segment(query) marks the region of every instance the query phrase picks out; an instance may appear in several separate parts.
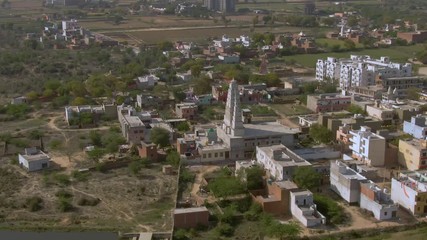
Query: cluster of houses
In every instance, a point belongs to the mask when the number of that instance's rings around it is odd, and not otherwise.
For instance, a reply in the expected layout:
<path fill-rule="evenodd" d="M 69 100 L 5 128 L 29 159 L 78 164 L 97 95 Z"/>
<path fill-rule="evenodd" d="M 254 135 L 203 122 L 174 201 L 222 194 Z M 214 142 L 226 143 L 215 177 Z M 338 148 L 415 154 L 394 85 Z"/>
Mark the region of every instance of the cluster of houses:
<path fill-rule="evenodd" d="M 67 48 L 72 50 L 84 48 L 90 45 L 97 44 L 104 47 L 116 46 L 118 45 L 118 41 L 111 38 L 102 34 L 92 32 L 84 28 L 79 25 L 77 19 L 71 19 L 69 20 L 64 20 L 59 24 L 55 22 L 48 22 L 48 25 L 42 30 L 41 34 L 31 33 L 27 33 L 26 39 L 31 39 L 38 40 L 45 46 L 52 46 L 53 49 Z"/>
<path fill-rule="evenodd" d="M 370 39 L 374 40 L 374 46 L 387 45 L 395 45 L 398 40 L 403 40 L 410 44 L 413 43 L 421 43 L 427 40 L 427 31 L 418 30 L 418 26 L 410 21 L 405 21 L 397 18 L 394 24 L 384 24 L 384 26 L 367 31 L 365 27 L 361 27 L 360 24 L 349 24 L 349 18 L 361 19 L 360 15 L 356 12 L 338 12 L 327 17 L 332 18 L 337 22 L 336 27 L 338 27 L 339 31 L 330 32 L 326 34 L 326 38 L 339 39 L 348 39 L 357 44 L 362 44 L 365 40 Z M 396 36 L 392 37 L 395 34 L 389 34 L 392 32 L 397 32 Z"/>

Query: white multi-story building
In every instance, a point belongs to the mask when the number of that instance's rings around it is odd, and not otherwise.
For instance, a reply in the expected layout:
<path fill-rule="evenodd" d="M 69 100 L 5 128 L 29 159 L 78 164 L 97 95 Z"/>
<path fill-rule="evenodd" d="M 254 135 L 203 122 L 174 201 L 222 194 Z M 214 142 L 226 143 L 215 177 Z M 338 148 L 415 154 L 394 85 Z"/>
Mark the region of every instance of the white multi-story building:
<path fill-rule="evenodd" d="M 398 204 L 404 208 L 408 209 L 412 214 L 417 215 L 427 215 L 427 171 L 409 171 L 407 172 L 401 172 L 398 178 L 392 178 L 391 193 L 391 199 Z"/>
<path fill-rule="evenodd" d="M 334 161 L 336 162 L 331 162 L 330 169 L 330 181 L 331 189 L 339 195 L 345 200 L 349 203 L 356 203 L 360 201 L 360 182 L 366 182 L 367 180 L 365 177 L 349 167 L 345 164 L 339 161 Z"/>
<path fill-rule="evenodd" d="M 377 220 L 386 220 L 394 218 L 397 216 L 398 205 L 394 203 L 391 199 L 391 195 L 385 188 L 381 188 L 371 181 L 368 182 L 360 183 L 361 194 L 359 203 L 361 208 L 365 209 L 372 212 L 374 216 Z"/>
<path fill-rule="evenodd" d="M 426 119 L 425 116 L 419 115 L 412 117 L 410 122 L 406 121 L 404 121 L 403 127 L 403 131 L 408 134 L 409 134 L 418 139 L 426 139 L 427 131 Z"/>
<path fill-rule="evenodd" d="M 325 60 L 321 59 L 318 60 L 316 66 L 316 80 L 321 81 L 328 79 L 339 80 L 341 89 L 349 89 L 352 87 L 359 87 L 375 85 L 375 80 L 379 75 L 385 78 L 400 77 L 408 77 L 412 76 L 412 65 L 408 63 L 403 64 L 391 62 L 388 57 L 382 57 L 379 59 L 374 59 L 369 56 L 363 56 L 351 55 L 349 59 L 337 59 L 329 57 Z"/>
<path fill-rule="evenodd" d="M 327 79 L 338 79 L 340 74 L 340 63 L 338 59 L 332 57 L 328 57 L 328 58 L 324 60 L 319 58 L 316 64 L 316 80 L 321 81 Z"/>
<path fill-rule="evenodd" d="M 352 151 L 352 156 L 365 163 L 370 166 L 383 166 L 385 162 L 385 156 L 386 142 L 385 138 L 381 136 L 371 132 L 371 128 L 366 126 L 362 126 L 360 130 L 354 131 L 349 131 L 352 136 L 350 140 L 351 143 L 350 148 Z"/>
<path fill-rule="evenodd" d="M 297 155 L 285 146 L 281 144 L 277 145 L 262 147 L 256 147 L 256 156 L 257 162 L 265 168 L 269 172 L 270 176 L 274 178 L 279 181 L 292 179 L 293 173 L 297 167 L 306 166 L 312 166 L 309 162 Z"/>

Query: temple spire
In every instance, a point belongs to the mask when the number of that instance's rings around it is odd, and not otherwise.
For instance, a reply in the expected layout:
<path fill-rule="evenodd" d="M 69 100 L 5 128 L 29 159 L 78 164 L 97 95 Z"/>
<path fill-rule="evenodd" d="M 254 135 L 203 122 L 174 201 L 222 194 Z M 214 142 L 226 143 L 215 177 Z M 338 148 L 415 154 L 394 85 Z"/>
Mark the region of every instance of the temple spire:
<path fill-rule="evenodd" d="M 223 128 L 228 135 L 235 136 L 244 136 L 244 129 L 242 117 L 242 112 L 240 104 L 240 96 L 236 80 L 233 79 L 229 86 L 226 106 L 224 118 Z"/>

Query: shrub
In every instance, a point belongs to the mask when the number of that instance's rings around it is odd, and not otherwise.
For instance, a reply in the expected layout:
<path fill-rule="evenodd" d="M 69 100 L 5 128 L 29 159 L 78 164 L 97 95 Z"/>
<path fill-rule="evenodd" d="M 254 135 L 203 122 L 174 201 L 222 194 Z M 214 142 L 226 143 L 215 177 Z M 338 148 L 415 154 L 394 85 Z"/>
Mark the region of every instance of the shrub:
<path fill-rule="evenodd" d="M 345 216 L 343 208 L 336 203 L 335 201 L 328 197 L 316 194 L 314 196 L 314 201 L 317 206 L 319 212 L 320 212 L 325 215 L 326 218 L 328 222 L 334 224 L 338 224 L 343 223 L 344 219 L 345 221 Z"/>
<path fill-rule="evenodd" d="M 70 180 L 68 175 L 64 174 L 55 174 L 53 177 L 54 179 L 59 185 L 66 186 L 70 184 Z"/>
<path fill-rule="evenodd" d="M 232 236 L 234 232 L 234 228 L 229 224 L 225 223 L 220 223 L 216 228 L 217 233 L 221 236 L 225 236 L 227 237 Z"/>
<path fill-rule="evenodd" d="M 63 189 L 59 190 L 55 195 L 56 197 L 61 198 L 68 199 L 73 197 L 73 195 L 69 192 Z"/>
<path fill-rule="evenodd" d="M 107 172 L 108 168 L 107 170 L 107 167 L 105 163 L 97 163 L 95 169 L 96 167 L 96 170 L 103 173 Z"/>
<path fill-rule="evenodd" d="M 74 210 L 73 209 L 73 205 L 71 203 L 70 199 L 66 198 L 59 198 L 58 201 L 58 210 L 62 212 L 66 212 Z"/>
<path fill-rule="evenodd" d="M 96 206 L 100 201 L 100 199 L 91 197 L 83 197 L 81 198 L 77 201 L 77 204 L 80 206 Z"/>
<path fill-rule="evenodd" d="M 81 172 L 77 170 L 76 170 L 72 172 L 71 175 L 75 180 L 80 182 L 87 181 L 90 174 L 90 172 Z"/>
<path fill-rule="evenodd" d="M 29 211 L 34 212 L 41 210 L 44 207 L 42 206 L 43 200 L 39 197 L 35 197 L 37 196 L 33 197 L 27 198 L 25 204 Z"/>

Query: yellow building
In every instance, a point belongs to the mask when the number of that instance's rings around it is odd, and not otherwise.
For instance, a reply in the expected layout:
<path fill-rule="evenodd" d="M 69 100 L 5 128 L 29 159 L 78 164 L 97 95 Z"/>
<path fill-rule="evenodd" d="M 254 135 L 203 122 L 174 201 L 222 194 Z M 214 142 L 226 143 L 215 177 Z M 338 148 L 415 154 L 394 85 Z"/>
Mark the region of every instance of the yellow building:
<path fill-rule="evenodd" d="M 399 140 L 399 149 L 398 158 L 399 164 L 403 166 L 412 171 L 422 169 L 427 169 L 427 141 L 425 140 L 411 139 L 413 140 Z"/>

